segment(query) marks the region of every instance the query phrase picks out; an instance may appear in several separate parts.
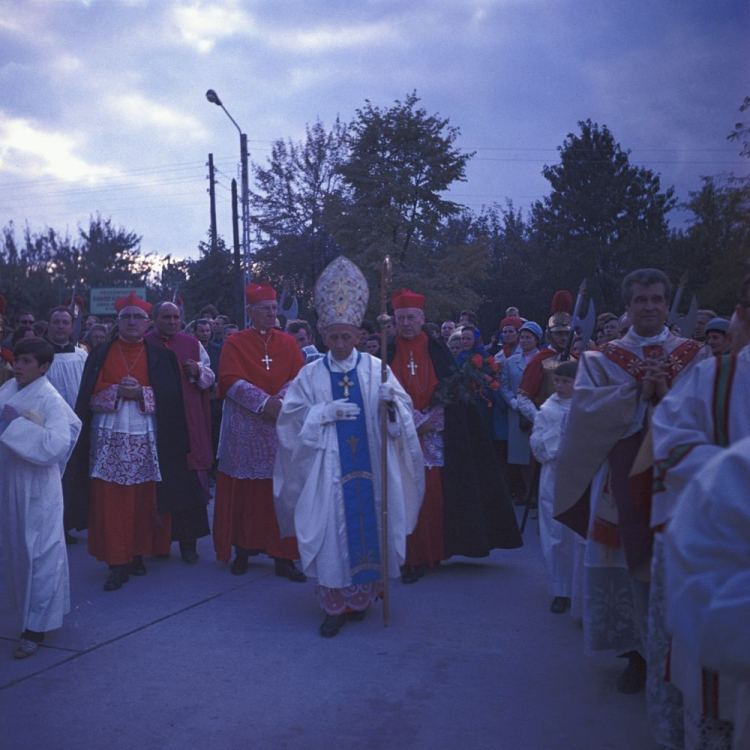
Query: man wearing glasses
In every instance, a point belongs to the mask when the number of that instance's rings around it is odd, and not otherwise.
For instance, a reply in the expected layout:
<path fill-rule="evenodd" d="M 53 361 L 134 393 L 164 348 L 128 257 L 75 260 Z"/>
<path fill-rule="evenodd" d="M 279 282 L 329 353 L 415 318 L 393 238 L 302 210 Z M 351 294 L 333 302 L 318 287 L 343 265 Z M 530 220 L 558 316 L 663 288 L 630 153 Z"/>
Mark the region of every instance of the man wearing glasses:
<path fill-rule="evenodd" d="M 109 565 L 110 575 L 103 587 L 105 591 L 117 590 L 132 577 L 147 574 L 142 555 L 168 554 L 171 535 L 171 512 L 184 514 L 201 505 L 201 488 L 195 474 L 188 472 L 187 457 L 189 446 L 179 365 L 174 352 L 144 340 L 151 305 L 132 293 L 114 302 L 118 317 L 118 336 L 96 348 L 87 359 L 75 409 L 84 426 L 64 478 L 68 503 L 66 510 L 66 528 L 89 528 L 88 545 L 90 554 Z"/>

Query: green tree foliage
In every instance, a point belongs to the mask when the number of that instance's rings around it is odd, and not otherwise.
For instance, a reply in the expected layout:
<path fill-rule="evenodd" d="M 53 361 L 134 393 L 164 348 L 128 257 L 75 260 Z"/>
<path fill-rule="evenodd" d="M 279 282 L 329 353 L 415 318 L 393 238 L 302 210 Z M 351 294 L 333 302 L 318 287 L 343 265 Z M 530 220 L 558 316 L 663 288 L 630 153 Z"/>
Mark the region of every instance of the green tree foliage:
<path fill-rule="evenodd" d="M 465 181 L 466 165 L 473 154 L 463 153 L 454 145 L 460 131 L 449 124 L 449 119 L 430 114 L 418 105 L 419 99 L 414 92 L 387 109 L 375 106 L 369 101 L 359 110 L 351 128 L 349 159 L 339 168 L 348 189 L 348 202 L 337 223 L 336 237 L 348 256 L 364 255 L 365 265 L 374 265 L 387 254 L 391 255 L 398 271 L 417 272 L 423 260 L 418 251 L 438 235 L 443 221 L 460 213 L 461 206 L 441 196 L 456 181 Z"/>
<path fill-rule="evenodd" d="M 198 259 L 186 259 L 180 262 L 178 269 L 185 277 L 179 288 L 179 294 L 183 299 L 186 311 L 186 322 L 195 317 L 204 305 L 211 303 L 222 313 L 226 314 L 236 323 L 244 327 L 244 316 L 237 320 L 236 290 L 233 284 L 233 261 L 232 254 L 221 237 L 217 237 L 216 249 L 212 250 L 210 242 L 202 241 L 198 247 L 199 255 Z"/>
<path fill-rule="evenodd" d="M 340 207 L 343 182 L 339 169 L 347 157 L 346 135 L 347 127 L 337 118 L 329 132 L 320 122 L 306 128 L 306 137 L 303 143 L 280 140 L 274 142 L 267 166 L 253 165 L 257 190 L 250 193 L 256 233 L 254 245 L 254 275 L 269 279 L 278 285 L 283 281 L 305 302 L 309 302 L 315 281 L 322 270 L 340 252 L 328 227 L 330 218 Z"/>
<path fill-rule="evenodd" d="M 599 310 L 620 310 L 619 292 L 621 280 L 629 271 L 642 266 L 658 266 L 663 263 L 669 234 L 666 215 L 675 205 L 672 187 L 662 193 L 659 177 L 649 170 L 630 164 L 628 153 L 620 148 L 609 129 L 587 120 L 579 122 L 580 134 L 569 134 L 559 149 L 560 164 L 544 167 L 543 174 L 551 186 L 551 194 L 533 205 L 530 220 L 530 237 L 533 262 L 545 271 L 537 295 L 549 301 L 556 288 L 576 289 L 583 278 L 589 279 L 589 290 L 595 299 Z"/>
<path fill-rule="evenodd" d="M 735 178 L 721 181 L 712 177 L 704 177 L 701 190 L 689 193 L 689 199 L 682 207 L 690 210 L 694 217 L 686 231 L 675 235 L 670 250 L 674 278 L 685 269 L 690 271 L 689 287 L 696 294 L 700 307 L 707 307 L 725 315 L 730 314 L 736 303 L 740 280 L 750 271 L 750 180 Z"/>
<path fill-rule="evenodd" d="M 734 129 L 726 138 L 729 140 L 739 141 L 742 145 L 740 155 L 750 157 L 750 123 L 741 121 L 736 123 Z M 743 113 L 750 108 L 750 96 L 744 98 L 743 102 L 739 109 L 740 112 Z"/>
<path fill-rule="evenodd" d="M 51 228 L 35 233 L 26 227 L 21 245 L 17 242 L 13 222 L 9 223 L 3 230 L 0 248 L 0 290 L 8 300 L 9 309 L 28 308 L 43 316 L 52 307 L 62 303 L 74 288 L 83 297 L 87 307 L 89 291 L 92 287 L 111 286 L 145 286 L 152 268 L 153 256 L 141 254 L 140 237 L 121 227 L 115 227 L 111 219 L 91 218 L 87 228 L 79 228 L 76 240 L 67 235 L 62 235 Z"/>

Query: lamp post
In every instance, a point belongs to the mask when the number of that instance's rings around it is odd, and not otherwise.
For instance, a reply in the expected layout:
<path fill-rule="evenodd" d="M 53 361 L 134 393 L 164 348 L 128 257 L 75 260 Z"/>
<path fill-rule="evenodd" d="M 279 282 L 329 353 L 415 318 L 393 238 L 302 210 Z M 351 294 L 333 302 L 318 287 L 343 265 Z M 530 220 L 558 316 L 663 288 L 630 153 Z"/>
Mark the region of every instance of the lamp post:
<path fill-rule="evenodd" d="M 209 89 L 206 93 L 206 97 L 209 102 L 221 107 L 238 131 L 240 135 L 241 165 L 241 193 L 242 215 L 242 247 L 244 262 L 244 285 L 250 284 L 251 278 L 250 247 L 249 187 L 248 178 L 248 161 L 247 138 L 240 127 L 224 106 L 215 90 Z M 245 312 L 245 327 L 248 327 L 249 323 L 247 312 Z"/>

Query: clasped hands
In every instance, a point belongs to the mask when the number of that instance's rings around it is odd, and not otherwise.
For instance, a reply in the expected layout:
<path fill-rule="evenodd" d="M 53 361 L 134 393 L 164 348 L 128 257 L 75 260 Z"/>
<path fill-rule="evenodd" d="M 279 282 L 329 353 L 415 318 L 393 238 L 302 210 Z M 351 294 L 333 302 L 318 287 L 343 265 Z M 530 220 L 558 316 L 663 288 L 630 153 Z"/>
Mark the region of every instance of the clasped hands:
<path fill-rule="evenodd" d="M 641 397 L 643 401 L 660 400 L 667 395 L 669 388 L 667 380 L 668 374 L 668 365 L 665 356 L 660 356 L 646 359 L 644 370 L 645 374 L 642 383 L 642 388 Z"/>
<path fill-rule="evenodd" d="M 199 365 L 197 361 L 190 359 L 186 359 L 182 365 L 183 371 L 188 378 L 197 379 L 200 377 L 200 369 Z"/>
<path fill-rule="evenodd" d="M 142 387 L 136 379 L 130 376 L 126 376 L 121 380 L 117 390 L 117 397 L 124 400 L 132 400 L 141 398 L 143 391 Z"/>

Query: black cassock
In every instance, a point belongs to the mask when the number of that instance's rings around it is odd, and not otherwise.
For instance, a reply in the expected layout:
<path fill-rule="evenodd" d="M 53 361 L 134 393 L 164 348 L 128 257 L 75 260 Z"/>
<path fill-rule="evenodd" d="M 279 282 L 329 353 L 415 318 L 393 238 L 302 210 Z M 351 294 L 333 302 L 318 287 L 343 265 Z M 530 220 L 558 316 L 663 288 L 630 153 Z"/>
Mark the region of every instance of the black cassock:
<path fill-rule="evenodd" d="M 459 403 L 445 406 L 444 453 L 444 465 L 442 470 L 444 553 L 446 558 L 456 555 L 471 557 L 485 557 L 495 548 L 508 549 L 521 547 L 523 543 L 505 479 L 502 474 L 490 439 L 475 405 Z M 452 355 L 446 346 L 428 336 L 428 352 L 439 381 L 449 376 L 456 365 Z M 393 342 L 388 349 L 388 362 L 392 361 L 396 350 Z"/>
<path fill-rule="evenodd" d="M 145 341 L 148 371 L 156 405 L 157 453 L 162 481 L 156 483 L 158 510 L 161 514 L 172 513 L 172 540 L 195 539 L 208 535 L 209 531 L 205 494 L 196 473 L 188 469 L 187 458 L 190 448 L 178 360 L 172 351 Z M 90 497 L 90 480 L 89 453 L 90 449 L 92 412 L 89 406 L 99 373 L 114 340 L 97 345 L 87 358 L 75 407 L 76 414 L 82 420 L 82 430 L 63 477 L 65 505 L 65 530 L 88 528 Z"/>

